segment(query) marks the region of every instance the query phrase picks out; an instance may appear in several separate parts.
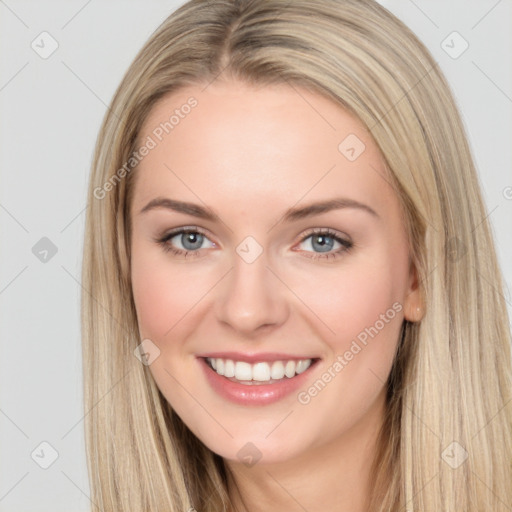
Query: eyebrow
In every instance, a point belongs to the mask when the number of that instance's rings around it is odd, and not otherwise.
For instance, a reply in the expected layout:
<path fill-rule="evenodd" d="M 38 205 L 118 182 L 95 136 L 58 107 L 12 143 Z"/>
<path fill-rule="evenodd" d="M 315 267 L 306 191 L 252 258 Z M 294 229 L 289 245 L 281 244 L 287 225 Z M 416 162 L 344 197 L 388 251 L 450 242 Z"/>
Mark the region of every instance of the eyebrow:
<path fill-rule="evenodd" d="M 293 207 L 287 210 L 282 217 L 283 221 L 290 222 L 328 212 L 337 209 L 342 209 L 349 208 L 358 209 L 366 212 L 377 218 L 380 218 L 376 211 L 369 206 L 365 204 L 355 200 L 347 198 L 334 198 L 324 201 L 317 202 L 301 207 Z M 139 213 L 140 214 L 156 209 L 167 209 L 213 222 L 220 221 L 220 217 L 210 209 L 196 204 L 162 197 L 157 197 L 149 202 Z"/>

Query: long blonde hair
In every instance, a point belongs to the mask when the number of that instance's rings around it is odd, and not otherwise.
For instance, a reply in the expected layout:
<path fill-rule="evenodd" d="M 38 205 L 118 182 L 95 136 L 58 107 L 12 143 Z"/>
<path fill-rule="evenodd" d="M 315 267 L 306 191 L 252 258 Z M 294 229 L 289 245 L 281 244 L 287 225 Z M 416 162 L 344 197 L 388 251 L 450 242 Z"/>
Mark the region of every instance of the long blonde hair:
<path fill-rule="evenodd" d="M 165 95 L 190 84 L 205 84 L 226 77 L 261 85 L 285 82 L 320 93 L 357 116 L 367 127 L 385 159 L 404 212 L 412 259 L 416 266 L 427 312 L 420 323 L 405 322 L 388 384 L 387 412 L 373 469 L 375 488 L 369 511 L 503 511 L 512 508 L 512 422 L 511 341 L 499 267 L 471 153 L 450 88 L 428 50 L 402 22 L 373 0 L 190 0 L 166 19 L 139 52 L 116 92 L 99 133 L 89 185 L 83 266 L 82 322 L 86 447 L 92 502 L 103 511 L 185 512 L 193 507 L 200 512 L 230 511 L 226 469 L 222 459 L 203 445 L 173 411 L 156 386 L 148 369 L 133 354 L 140 341 L 130 281 L 130 225 L 128 213 L 136 165 L 125 166 L 138 148 L 140 128 L 155 103 Z"/>

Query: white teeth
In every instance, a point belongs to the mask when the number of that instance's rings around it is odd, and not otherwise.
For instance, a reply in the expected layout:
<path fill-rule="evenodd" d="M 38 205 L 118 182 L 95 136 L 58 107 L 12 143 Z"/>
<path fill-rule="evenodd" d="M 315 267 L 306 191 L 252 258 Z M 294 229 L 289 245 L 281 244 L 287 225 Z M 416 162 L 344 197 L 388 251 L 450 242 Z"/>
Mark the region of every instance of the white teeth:
<path fill-rule="evenodd" d="M 235 365 L 235 378 L 238 380 L 251 380 L 252 378 L 252 369 L 250 364 L 246 362 L 236 362 Z"/>
<path fill-rule="evenodd" d="M 296 373 L 299 374 L 304 372 L 311 364 L 311 359 L 307 360 L 300 360 L 297 364 L 296 369 Z"/>
<path fill-rule="evenodd" d="M 234 361 L 229 359 L 215 358 L 207 358 L 207 360 L 214 370 L 220 375 L 229 378 L 234 378 L 240 381 L 256 381 L 263 382 L 273 380 L 280 380 L 285 377 L 291 378 L 306 371 L 312 365 L 312 359 L 280 361 L 275 361 L 271 363 L 265 362 L 260 362 L 252 364 L 242 361 Z"/>
<path fill-rule="evenodd" d="M 271 370 L 271 378 L 274 379 L 281 379 L 283 378 L 285 374 L 285 370 L 283 362 L 279 361 L 275 361 L 272 365 Z"/>
<path fill-rule="evenodd" d="M 286 362 L 285 370 L 285 374 L 288 378 L 292 378 L 295 374 L 296 365 L 295 361 L 291 361 L 293 360 Z"/>
<path fill-rule="evenodd" d="M 235 375 L 235 365 L 233 361 L 229 359 L 225 361 L 224 370 L 224 376 L 227 377 L 234 377 Z"/>
<path fill-rule="evenodd" d="M 268 363 L 264 362 L 260 362 L 253 365 L 252 370 L 252 379 L 259 381 L 266 381 L 270 380 L 270 367 Z"/>

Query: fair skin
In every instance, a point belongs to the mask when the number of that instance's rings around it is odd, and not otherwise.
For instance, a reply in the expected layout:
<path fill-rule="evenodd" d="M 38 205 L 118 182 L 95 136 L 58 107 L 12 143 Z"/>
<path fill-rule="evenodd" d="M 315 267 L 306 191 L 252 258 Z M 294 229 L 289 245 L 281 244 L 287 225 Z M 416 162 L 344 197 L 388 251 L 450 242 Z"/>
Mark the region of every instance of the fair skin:
<path fill-rule="evenodd" d="M 233 475 L 229 488 L 236 511 L 302 511 L 362 512 L 370 489 L 369 470 L 385 408 L 385 383 L 391 369 L 402 321 L 419 321 L 421 301 L 399 203 L 381 156 L 364 125 L 337 105 L 319 94 L 285 85 L 257 87 L 236 82 L 219 80 L 208 86 L 188 86 L 165 97 L 151 111 L 139 136 L 142 142 L 192 95 L 199 104 L 139 163 L 132 204 L 131 276 L 141 338 L 151 340 L 161 351 L 149 368 L 159 389 L 187 426 L 209 449 L 222 456 Z M 200 366 L 198 355 L 210 351 L 236 351 L 246 354 L 275 352 L 317 359 L 300 391 L 307 390 L 330 369 L 332 379 L 307 403 L 300 403 L 296 391 L 268 405 L 243 405 L 231 402 L 213 389 Z M 340 197 L 370 208 L 349 206 L 290 220 L 283 219 L 285 210 Z M 156 197 L 190 202 L 214 211 L 219 219 L 207 219 L 161 207 L 140 211 Z M 332 372 L 334 364 L 366 328 L 378 325 L 377 332 L 341 370 Z M 182 234 L 168 238 L 165 246 L 190 251 L 186 257 L 168 252 L 155 240 L 180 227 L 201 228 L 193 244 Z M 366 144 L 360 156 L 351 162 L 337 147 L 351 133 Z M 250 235 L 264 251 L 250 264 L 235 249 Z M 320 236 L 309 233 L 311 229 L 327 229 L 345 242 L 353 243 L 350 249 L 326 235 L 333 248 L 323 253 Z M 262 456 L 256 464 L 247 466 L 237 453 L 250 441 Z M 386 321 L 375 324 L 386 313 Z"/>

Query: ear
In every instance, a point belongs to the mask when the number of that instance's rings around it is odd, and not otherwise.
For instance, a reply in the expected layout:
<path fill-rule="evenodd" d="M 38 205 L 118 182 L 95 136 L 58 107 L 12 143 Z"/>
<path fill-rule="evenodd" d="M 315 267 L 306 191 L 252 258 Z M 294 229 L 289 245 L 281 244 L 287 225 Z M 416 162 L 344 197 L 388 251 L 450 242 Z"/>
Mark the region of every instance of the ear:
<path fill-rule="evenodd" d="M 404 315 L 405 319 L 411 322 L 419 322 L 423 317 L 425 313 L 425 307 L 419 283 L 417 270 L 415 265 L 411 260 L 408 282 L 408 287 L 406 290 L 404 301 Z"/>

